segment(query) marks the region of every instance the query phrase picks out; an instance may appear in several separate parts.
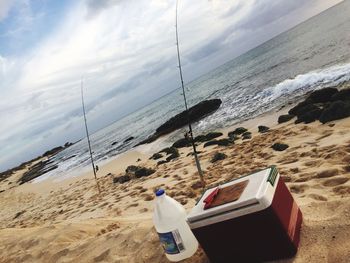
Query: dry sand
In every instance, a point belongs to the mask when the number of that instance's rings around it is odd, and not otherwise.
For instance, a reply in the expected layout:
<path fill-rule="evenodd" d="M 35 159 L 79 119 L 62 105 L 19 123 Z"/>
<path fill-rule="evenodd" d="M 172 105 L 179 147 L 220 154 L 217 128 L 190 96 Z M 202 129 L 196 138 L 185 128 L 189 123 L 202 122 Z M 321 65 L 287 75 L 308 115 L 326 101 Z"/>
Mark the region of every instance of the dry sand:
<path fill-rule="evenodd" d="M 168 194 L 184 204 L 189 211 L 202 192 L 198 187 L 198 179 L 192 156 L 186 156 L 190 149 L 180 149 L 181 157 L 169 163 L 156 166 L 156 161 L 148 160 L 151 154 L 141 147 L 142 152 L 132 151 L 102 166 L 98 174 L 102 194 L 99 196 L 91 173 L 60 182 L 44 181 L 40 183 L 28 183 L 16 187 L 16 182 L 24 170 L 0 183 L 0 189 L 6 189 L 0 196 L 0 262 L 167 262 L 163 253 L 152 225 L 153 191 L 158 187 L 166 188 Z M 280 125 L 276 125 L 276 115 L 269 115 L 241 124 L 253 131 L 253 139 L 244 141 L 240 140 L 234 145 L 226 147 L 211 146 L 204 149 L 199 146 L 201 160 L 207 183 L 213 184 L 236 178 L 252 171 L 275 164 L 301 208 L 304 216 L 304 222 L 302 227 L 300 248 L 296 257 L 280 262 L 349 262 L 350 254 L 350 118 L 323 125 L 318 122 L 306 125 L 302 124 L 295 125 L 293 121 Z M 139 165 L 156 168 L 157 172 L 147 178 L 135 179 L 124 184 L 112 184 L 113 176 L 120 176 L 125 168 L 132 163 Z M 208 261 L 204 253 L 199 249 L 196 255 L 183 262 L 203 263 Z M 287 143 L 290 147 L 282 152 L 273 151 L 270 147 L 275 142 Z M 229 157 L 213 164 L 210 160 L 215 152 L 223 152 Z M 272 129 L 264 134 L 257 133 L 257 125 L 268 125 Z M 148 151 L 154 148 L 147 146 Z"/>

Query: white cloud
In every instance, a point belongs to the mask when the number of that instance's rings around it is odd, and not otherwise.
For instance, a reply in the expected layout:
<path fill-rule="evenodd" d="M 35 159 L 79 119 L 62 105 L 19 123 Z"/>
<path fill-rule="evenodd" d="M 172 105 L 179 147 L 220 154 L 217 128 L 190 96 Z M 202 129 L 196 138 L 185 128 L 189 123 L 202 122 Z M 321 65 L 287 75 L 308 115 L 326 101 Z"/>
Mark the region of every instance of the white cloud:
<path fill-rule="evenodd" d="M 15 0 L 0 0 L 0 22 L 5 19 L 7 18 L 8 14 L 15 2 Z"/>

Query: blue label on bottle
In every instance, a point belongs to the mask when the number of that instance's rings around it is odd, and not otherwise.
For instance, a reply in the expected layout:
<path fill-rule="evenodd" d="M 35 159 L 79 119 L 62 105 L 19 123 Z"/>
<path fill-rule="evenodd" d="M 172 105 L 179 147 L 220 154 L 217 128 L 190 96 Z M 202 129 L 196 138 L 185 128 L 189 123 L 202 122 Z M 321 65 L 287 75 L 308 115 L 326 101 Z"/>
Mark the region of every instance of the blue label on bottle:
<path fill-rule="evenodd" d="M 165 252 L 165 253 L 170 254 L 177 254 L 181 252 L 181 251 L 185 249 L 180 235 L 177 229 L 175 231 L 164 233 L 158 233 L 160 241 Z"/>

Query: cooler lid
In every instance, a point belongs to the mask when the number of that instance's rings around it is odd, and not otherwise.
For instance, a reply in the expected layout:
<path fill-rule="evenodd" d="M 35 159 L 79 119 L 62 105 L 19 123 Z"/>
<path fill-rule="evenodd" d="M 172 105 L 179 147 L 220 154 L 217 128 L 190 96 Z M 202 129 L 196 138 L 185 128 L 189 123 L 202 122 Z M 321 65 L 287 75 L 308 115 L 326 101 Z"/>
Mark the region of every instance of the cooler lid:
<path fill-rule="evenodd" d="M 253 205 L 261 206 L 261 210 L 265 208 L 267 203 L 272 202 L 273 193 L 273 189 L 278 176 L 278 173 L 275 167 L 269 167 L 269 168 L 244 176 L 219 186 L 220 188 L 230 187 L 234 185 L 244 185 L 244 188 L 240 187 L 243 191 L 237 195 L 237 200 L 213 207 L 204 209 L 205 204 L 204 201 L 217 187 L 210 188 L 206 190 L 199 201 L 189 214 L 187 218 L 188 222 L 192 222 L 218 215 L 235 210 L 239 210 L 247 207 Z M 271 189 L 267 192 L 269 184 Z"/>

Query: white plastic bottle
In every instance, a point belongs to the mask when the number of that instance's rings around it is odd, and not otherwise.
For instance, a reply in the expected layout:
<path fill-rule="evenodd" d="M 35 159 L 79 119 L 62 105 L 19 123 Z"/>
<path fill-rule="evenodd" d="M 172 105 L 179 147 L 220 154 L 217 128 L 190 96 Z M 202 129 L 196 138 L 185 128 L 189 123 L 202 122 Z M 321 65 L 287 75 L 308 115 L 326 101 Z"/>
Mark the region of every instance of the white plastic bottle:
<path fill-rule="evenodd" d="M 153 217 L 154 225 L 158 233 L 160 241 L 163 247 L 167 257 L 171 261 L 179 261 L 190 257 L 197 251 L 198 243 L 195 237 L 189 227 L 186 221 L 186 212 L 183 206 L 179 203 L 165 194 L 164 190 L 161 189 L 156 192 L 156 203 Z"/>

